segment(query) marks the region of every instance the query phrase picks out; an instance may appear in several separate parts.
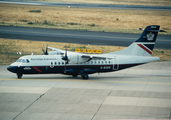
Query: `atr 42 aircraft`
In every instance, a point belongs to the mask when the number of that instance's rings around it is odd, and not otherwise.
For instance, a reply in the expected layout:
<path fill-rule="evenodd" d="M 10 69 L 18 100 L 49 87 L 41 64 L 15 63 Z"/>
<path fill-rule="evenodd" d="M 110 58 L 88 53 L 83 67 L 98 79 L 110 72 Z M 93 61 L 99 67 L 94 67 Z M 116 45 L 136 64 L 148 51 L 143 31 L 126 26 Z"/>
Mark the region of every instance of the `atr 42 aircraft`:
<path fill-rule="evenodd" d="M 144 29 L 139 29 L 144 31 L 143 32 L 139 39 L 134 42 L 129 46 L 125 49 L 120 51 L 108 53 L 106 54 L 86 54 L 62 50 L 50 47 L 46 47 L 46 50 L 43 55 L 29 55 L 20 57 L 16 62 L 10 65 L 7 69 L 12 72 L 17 74 L 17 77 L 20 78 L 25 74 L 56 74 L 58 73 L 68 75 L 72 75 L 73 77 L 77 77 L 77 75 L 82 75 L 80 76 L 84 79 L 88 79 L 89 78 L 88 74 L 99 73 L 116 71 L 135 66 L 143 64 L 150 62 L 159 60 L 159 57 L 151 57 L 152 51 L 154 47 L 158 32 L 166 32 L 162 30 L 159 30 L 160 26 L 158 25 L 150 25 L 152 26 L 148 26 Z M 47 48 L 52 50 L 51 52 L 47 52 Z"/>

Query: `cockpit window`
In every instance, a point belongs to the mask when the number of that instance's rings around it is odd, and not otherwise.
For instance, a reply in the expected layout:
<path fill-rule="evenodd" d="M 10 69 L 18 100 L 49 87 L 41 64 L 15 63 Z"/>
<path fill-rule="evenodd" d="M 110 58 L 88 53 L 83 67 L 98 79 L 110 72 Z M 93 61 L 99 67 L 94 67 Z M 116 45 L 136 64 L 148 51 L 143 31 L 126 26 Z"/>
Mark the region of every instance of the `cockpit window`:
<path fill-rule="evenodd" d="M 27 58 L 26 61 L 28 64 L 30 62 Z"/>
<path fill-rule="evenodd" d="M 31 62 L 27 59 L 18 59 L 16 62 L 28 63 Z"/>
<path fill-rule="evenodd" d="M 19 59 L 15 62 L 21 62 L 22 60 L 23 59 Z"/>
<path fill-rule="evenodd" d="M 22 63 L 26 63 L 25 58 L 24 60 L 23 58 Z"/>

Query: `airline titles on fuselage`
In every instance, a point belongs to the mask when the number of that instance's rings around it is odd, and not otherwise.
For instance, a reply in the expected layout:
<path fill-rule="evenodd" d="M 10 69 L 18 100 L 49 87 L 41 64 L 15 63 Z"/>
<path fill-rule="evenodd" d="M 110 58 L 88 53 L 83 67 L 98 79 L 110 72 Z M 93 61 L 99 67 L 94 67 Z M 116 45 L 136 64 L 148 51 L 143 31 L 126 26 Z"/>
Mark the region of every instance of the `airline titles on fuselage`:
<path fill-rule="evenodd" d="M 36 61 L 48 60 L 59 60 L 56 58 L 31 58 L 31 61 L 35 61 L 38 60 Z"/>

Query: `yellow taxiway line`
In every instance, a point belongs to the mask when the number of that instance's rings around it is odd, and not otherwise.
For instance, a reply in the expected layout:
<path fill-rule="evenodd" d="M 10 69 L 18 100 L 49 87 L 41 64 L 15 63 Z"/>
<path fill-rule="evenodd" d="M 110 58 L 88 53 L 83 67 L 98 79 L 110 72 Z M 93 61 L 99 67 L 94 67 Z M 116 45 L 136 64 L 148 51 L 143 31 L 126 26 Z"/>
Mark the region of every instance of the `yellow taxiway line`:
<path fill-rule="evenodd" d="M 3 78 L 5 79 L 0 79 L 1 80 L 15 80 L 26 81 L 30 81 L 28 80 L 33 81 L 33 80 L 36 81 L 71 81 L 86 82 L 104 82 L 117 83 L 121 83 L 136 84 L 154 84 L 158 85 L 156 84 L 165 85 L 171 85 L 171 83 L 165 83 L 151 82 L 143 82 L 129 81 L 122 81 L 124 80 L 118 81 L 113 81 L 105 80 L 107 81 L 103 80 L 89 80 L 75 79 L 67 79 L 69 80 L 63 79 L 50 79 L 52 78 L 48 79 L 33 79 L 35 78 L 31 79 L 17 79 Z M 171 78 L 171 77 L 149 77 L 147 78 L 149 79 L 149 78 L 152 79 L 160 78 L 161 79 L 166 79 Z M 126 78 L 129 79 L 136 79 L 134 78 Z M 139 79 L 145 78 L 144 79 L 147 77 L 143 77 Z"/>

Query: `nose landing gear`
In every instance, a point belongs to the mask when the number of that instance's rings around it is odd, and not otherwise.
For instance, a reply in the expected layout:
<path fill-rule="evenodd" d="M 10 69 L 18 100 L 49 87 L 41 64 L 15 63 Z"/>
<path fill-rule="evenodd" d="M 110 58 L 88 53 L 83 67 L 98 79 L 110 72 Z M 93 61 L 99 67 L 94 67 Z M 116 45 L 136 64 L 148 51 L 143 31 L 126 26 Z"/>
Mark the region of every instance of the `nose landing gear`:
<path fill-rule="evenodd" d="M 17 78 L 20 79 L 22 78 L 23 74 L 17 74 Z"/>

